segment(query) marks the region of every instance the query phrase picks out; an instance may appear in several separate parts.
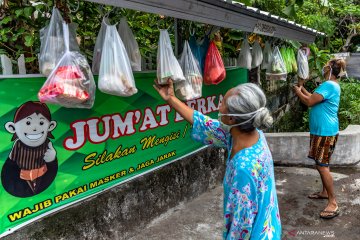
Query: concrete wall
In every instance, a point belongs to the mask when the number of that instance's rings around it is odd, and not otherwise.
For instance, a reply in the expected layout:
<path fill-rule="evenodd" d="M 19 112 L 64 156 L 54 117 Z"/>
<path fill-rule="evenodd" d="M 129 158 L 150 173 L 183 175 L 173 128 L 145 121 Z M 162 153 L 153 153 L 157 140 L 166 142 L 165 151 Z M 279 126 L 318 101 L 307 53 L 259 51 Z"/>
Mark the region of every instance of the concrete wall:
<path fill-rule="evenodd" d="M 284 165 L 314 165 L 314 160 L 307 158 L 309 149 L 309 140 L 310 134 L 305 132 L 294 132 L 292 133 L 267 133 L 266 135 L 267 141 L 272 153 L 275 164 Z M 331 165 L 345 166 L 354 165 L 360 161 L 360 125 L 349 125 L 344 131 L 340 131 L 338 141 L 336 145 L 334 153 L 331 160 Z"/>
<path fill-rule="evenodd" d="M 111 189 L 93 198 L 47 217 L 29 225 L 10 235 L 4 238 L 8 240 L 41 239 L 64 239 L 68 240 L 91 239 L 97 240 L 106 239 L 128 239 L 140 231 L 152 220 L 169 209 L 178 205 L 183 201 L 188 201 L 213 188 L 221 183 L 223 178 L 225 168 L 224 157 L 224 150 L 211 148 L 207 148 L 199 153 L 178 161 L 131 181 Z"/>

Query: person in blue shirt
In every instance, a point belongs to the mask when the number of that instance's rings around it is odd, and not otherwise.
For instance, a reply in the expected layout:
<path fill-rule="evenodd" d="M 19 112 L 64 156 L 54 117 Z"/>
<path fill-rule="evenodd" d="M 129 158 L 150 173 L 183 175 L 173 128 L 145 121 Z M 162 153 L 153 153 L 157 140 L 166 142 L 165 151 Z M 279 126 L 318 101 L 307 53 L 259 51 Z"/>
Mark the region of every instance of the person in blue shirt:
<path fill-rule="evenodd" d="M 316 88 L 313 94 L 309 93 L 303 86 L 304 80 L 300 78 L 298 86 L 294 86 L 295 93 L 304 104 L 311 108 L 310 113 L 310 148 L 308 157 L 315 160 L 316 167 L 321 177 L 323 187 L 322 191 L 311 194 L 308 197 L 312 199 L 328 199 L 328 203 L 324 210 L 320 212 L 320 217 L 328 219 L 335 217 L 339 214 L 339 209 L 336 201 L 333 184 L 333 179 L 330 173 L 329 164 L 338 138 L 339 128 L 338 112 L 341 92 L 338 80 L 345 72 L 345 61 L 341 59 L 331 59 L 323 68 L 323 76 L 326 81 Z"/>
<path fill-rule="evenodd" d="M 228 157 L 226 163 L 226 170 L 223 182 L 224 192 L 223 208 L 224 212 L 224 225 L 223 238 L 227 240 L 250 239 L 272 239 L 281 240 L 281 224 L 276 189 L 272 156 L 263 133 L 258 127 L 269 127 L 273 121 L 266 106 L 266 98 L 263 92 L 257 85 L 250 83 L 242 84 L 229 90 L 225 95 L 219 107 L 219 119 L 213 119 L 189 107 L 175 97 L 172 80 L 169 80 L 169 85 L 153 85 L 165 101 L 172 107 L 186 120 L 193 125 L 191 135 L 193 139 L 208 145 L 228 148 Z"/>

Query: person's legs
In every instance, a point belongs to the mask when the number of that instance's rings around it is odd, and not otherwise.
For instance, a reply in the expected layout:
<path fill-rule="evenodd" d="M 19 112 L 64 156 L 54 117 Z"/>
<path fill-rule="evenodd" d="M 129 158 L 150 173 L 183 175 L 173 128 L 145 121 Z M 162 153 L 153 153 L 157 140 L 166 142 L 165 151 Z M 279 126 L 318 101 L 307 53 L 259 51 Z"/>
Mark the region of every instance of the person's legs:
<path fill-rule="evenodd" d="M 319 171 L 322 181 L 323 186 L 325 189 L 328 195 L 328 203 L 326 207 L 323 212 L 322 211 L 320 215 L 323 217 L 330 216 L 334 214 L 332 212 L 337 210 L 338 207 L 337 204 L 334 191 L 333 180 L 329 167 L 325 166 L 321 166 L 317 165 L 317 170 Z"/>
<path fill-rule="evenodd" d="M 321 171 L 319 168 L 321 166 L 316 165 L 316 169 L 317 169 L 320 175 L 322 182 L 322 191 L 317 194 L 320 196 L 326 198 L 328 198 L 328 194 L 324 183 L 325 181 L 325 180 Z M 329 170 L 330 172 L 330 169 Z"/>

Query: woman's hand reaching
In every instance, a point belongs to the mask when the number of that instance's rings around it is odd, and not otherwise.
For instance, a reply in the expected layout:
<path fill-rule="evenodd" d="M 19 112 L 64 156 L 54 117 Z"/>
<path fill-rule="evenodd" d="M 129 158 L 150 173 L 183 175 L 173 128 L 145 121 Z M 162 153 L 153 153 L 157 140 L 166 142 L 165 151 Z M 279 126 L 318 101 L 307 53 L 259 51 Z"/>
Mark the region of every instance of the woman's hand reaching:
<path fill-rule="evenodd" d="M 193 116 L 194 110 L 181 101 L 175 96 L 174 92 L 174 88 L 172 79 L 168 78 L 168 84 L 164 85 L 159 85 L 155 79 L 155 83 L 153 86 L 160 95 L 171 107 L 175 109 L 175 111 L 179 113 L 183 118 L 191 124 L 193 124 Z"/>
<path fill-rule="evenodd" d="M 172 79 L 169 78 L 168 80 L 168 84 L 166 85 L 160 85 L 158 84 L 156 79 L 154 80 L 155 84 L 153 86 L 158 92 L 162 98 L 166 101 L 169 101 L 171 97 L 173 97 L 175 96 L 174 92 L 174 88 Z"/>

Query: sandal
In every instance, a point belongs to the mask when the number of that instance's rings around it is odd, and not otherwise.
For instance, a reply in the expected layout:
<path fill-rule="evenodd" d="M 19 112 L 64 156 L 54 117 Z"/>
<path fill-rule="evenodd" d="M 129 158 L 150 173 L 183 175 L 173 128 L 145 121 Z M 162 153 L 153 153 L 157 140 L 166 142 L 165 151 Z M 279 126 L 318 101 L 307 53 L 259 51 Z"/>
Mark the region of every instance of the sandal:
<path fill-rule="evenodd" d="M 320 218 L 327 219 L 331 219 L 339 215 L 340 211 L 339 212 L 338 206 L 336 209 L 332 211 L 326 210 L 321 211 L 320 216 Z M 326 213 L 326 215 L 322 215 L 322 213 Z"/>
<path fill-rule="evenodd" d="M 328 197 L 322 196 L 321 197 L 320 192 L 318 192 L 308 195 L 308 198 L 313 199 L 328 199 Z"/>

